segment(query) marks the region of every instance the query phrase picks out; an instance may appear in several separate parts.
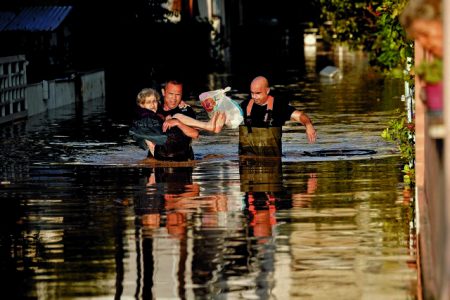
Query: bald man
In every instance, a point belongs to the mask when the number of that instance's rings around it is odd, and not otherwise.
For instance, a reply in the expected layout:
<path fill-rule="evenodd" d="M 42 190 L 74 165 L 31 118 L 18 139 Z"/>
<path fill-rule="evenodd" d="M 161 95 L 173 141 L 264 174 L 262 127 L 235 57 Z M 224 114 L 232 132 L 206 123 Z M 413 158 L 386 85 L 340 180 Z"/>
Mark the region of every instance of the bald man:
<path fill-rule="evenodd" d="M 241 107 L 245 115 L 244 122 L 244 126 L 240 126 L 240 137 L 239 154 L 246 155 L 260 155 L 281 156 L 281 136 L 282 132 L 281 127 L 289 120 L 298 122 L 305 126 L 306 130 L 306 135 L 309 143 L 314 143 L 316 140 L 316 131 L 309 117 L 304 112 L 297 110 L 286 101 L 280 99 L 276 100 L 273 96 L 269 95 L 270 89 L 268 80 L 262 76 L 258 76 L 252 80 L 250 87 L 252 98 L 241 103 Z"/>

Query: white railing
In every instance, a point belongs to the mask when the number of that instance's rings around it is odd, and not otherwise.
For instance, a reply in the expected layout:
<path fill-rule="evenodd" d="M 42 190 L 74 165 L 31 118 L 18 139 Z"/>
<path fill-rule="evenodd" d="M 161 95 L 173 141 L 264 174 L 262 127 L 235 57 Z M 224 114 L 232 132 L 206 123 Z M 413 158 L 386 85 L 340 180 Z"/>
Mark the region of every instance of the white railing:
<path fill-rule="evenodd" d="M 27 107 L 25 97 L 25 91 L 27 84 L 26 70 L 27 62 L 24 55 L 15 55 L 17 56 L 0 57 L 0 123 L 8 122 L 20 118 L 27 117 Z"/>

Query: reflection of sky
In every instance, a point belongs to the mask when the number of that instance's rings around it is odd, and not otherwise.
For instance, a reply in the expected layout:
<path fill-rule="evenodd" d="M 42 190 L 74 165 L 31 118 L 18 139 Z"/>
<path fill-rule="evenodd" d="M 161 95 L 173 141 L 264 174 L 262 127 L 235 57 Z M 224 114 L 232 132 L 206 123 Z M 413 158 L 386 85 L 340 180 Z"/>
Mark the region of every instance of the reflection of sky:
<path fill-rule="evenodd" d="M 305 65 L 306 77 L 309 78 L 314 78 L 316 75 L 316 52 L 317 46 L 315 45 L 305 45 L 304 48 Z"/>

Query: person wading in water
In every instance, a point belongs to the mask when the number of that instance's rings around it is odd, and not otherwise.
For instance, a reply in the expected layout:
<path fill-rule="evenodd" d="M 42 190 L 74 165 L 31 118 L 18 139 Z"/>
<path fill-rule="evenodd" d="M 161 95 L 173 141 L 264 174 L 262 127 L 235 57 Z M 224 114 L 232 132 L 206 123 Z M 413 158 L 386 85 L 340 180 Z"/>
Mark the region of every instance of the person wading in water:
<path fill-rule="evenodd" d="M 244 113 L 244 124 L 239 127 L 239 154 L 253 156 L 281 156 L 281 146 L 282 126 L 289 120 L 298 122 L 302 124 L 306 127 L 306 133 L 309 143 L 315 143 L 317 137 L 315 128 L 307 114 L 301 111 L 297 110 L 287 102 L 269 95 L 270 89 L 268 80 L 262 76 L 258 76 L 252 80 L 250 87 L 251 93 L 251 99 L 246 100 L 241 103 L 241 107 Z"/>

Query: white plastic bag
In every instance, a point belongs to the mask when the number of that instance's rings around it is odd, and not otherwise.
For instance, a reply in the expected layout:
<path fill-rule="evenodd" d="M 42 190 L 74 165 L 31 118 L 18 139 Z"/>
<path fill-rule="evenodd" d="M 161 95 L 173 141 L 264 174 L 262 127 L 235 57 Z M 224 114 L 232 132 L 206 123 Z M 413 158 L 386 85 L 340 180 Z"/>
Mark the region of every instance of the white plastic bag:
<path fill-rule="evenodd" d="M 226 87 L 225 89 L 221 89 L 205 92 L 199 95 L 199 98 L 203 107 L 206 111 L 210 118 L 216 111 L 225 112 L 226 117 L 225 126 L 232 128 L 236 128 L 242 123 L 243 119 L 243 113 L 241 108 L 238 103 L 233 100 L 224 94 L 232 88 Z"/>

